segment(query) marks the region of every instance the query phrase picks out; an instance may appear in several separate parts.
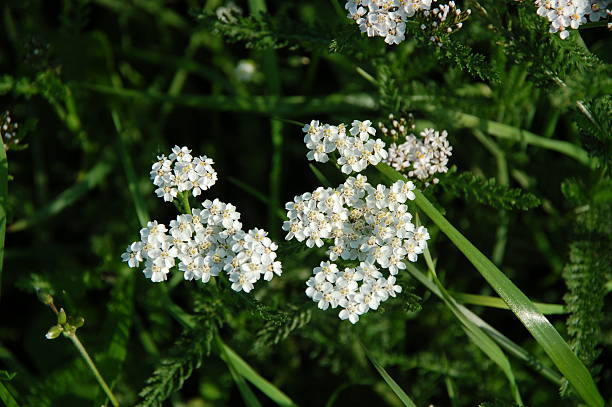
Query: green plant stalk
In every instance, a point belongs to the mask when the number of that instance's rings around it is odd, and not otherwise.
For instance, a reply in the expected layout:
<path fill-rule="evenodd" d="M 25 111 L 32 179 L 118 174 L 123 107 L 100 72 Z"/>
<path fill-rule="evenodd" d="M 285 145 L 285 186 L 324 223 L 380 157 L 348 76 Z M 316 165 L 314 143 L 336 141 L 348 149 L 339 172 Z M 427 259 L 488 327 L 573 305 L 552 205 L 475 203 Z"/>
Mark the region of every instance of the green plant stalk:
<path fill-rule="evenodd" d="M 181 201 L 184 208 L 184 213 L 189 214 L 191 214 L 191 209 L 189 201 L 189 191 L 183 191 L 180 195 Z"/>
<path fill-rule="evenodd" d="M 5 148 L 2 137 L 0 137 L 0 299 L 1 297 L 1 288 L 3 265 L 6 227 L 7 215 L 6 208 L 8 196 L 8 163 Z"/>
<path fill-rule="evenodd" d="M 98 370 L 95 364 L 82 344 L 75 333 L 65 333 L 66 336 L 69 337 L 81 355 L 96 378 L 98 382 L 108 397 L 111 402 L 115 407 L 119 407 L 119 403 L 118 401 L 105 381 Z"/>
<path fill-rule="evenodd" d="M 125 139 L 125 135 L 118 112 L 114 109 L 111 109 L 112 118 L 118 137 L 118 144 L 119 156 L 127 179 L 128 189 L 130 193 L 139 222 L 141 227 L 145 227 L 149 219 L 149 216 L 141 195 L 138 190 L 138 185 L 136 176 L 131 158 L 127 151 L 127 147 Z M 115 76 L 112 79 L 115 85 L 116 86 L 120 86 L 120 79 Z"/>
<path fill-rule="evenodd" d="M 478 130 L 474 130 L 474 135 L 489 152 L 495 157 L 498 171 L 497 180 L 500 185 L 509 186 L 509 178 L 508 167 L 504 152 L 494 141 L 489 139 L 485 134 Z M 507 211 L 503 209 L 499 211 L 500 221 L 496 231 L 496 239 L 492 254 L 492 261 L 498 266 L 502 264 L 506 248 L 509 223 L 509 216 Z"/>
<path fill-rule="evenodd" d="M 491 286 L 506 303 L 544 350 L 557 367 L 574 387 L 577 392 L 588 405 L 599 407 L 604 405 L 604 401 L 597 388 L 590 373 L 553 326 L 538 310 L 524 293 L 484 255 L 455 228 L 427 199 L 420 191 L 415 190 L 415 203 L 440 229 L 474 266 Z M 401 180 L 407 180 L 404 176 L 385 164 L 377 164 L 377 169 L 392 181 Z"/>

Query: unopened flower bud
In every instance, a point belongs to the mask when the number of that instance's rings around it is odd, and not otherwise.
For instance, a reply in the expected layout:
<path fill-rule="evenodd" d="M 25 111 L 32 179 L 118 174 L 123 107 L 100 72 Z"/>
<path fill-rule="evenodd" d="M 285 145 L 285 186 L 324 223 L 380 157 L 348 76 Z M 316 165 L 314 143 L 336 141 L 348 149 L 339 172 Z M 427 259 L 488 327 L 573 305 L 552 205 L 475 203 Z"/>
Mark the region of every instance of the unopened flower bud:
<path fill-rule="evenodd" d="M 58 324 L 62 325 L 66 323 L 67 319 L 65 311 L 63 308 L 61 308 L 58 314 Z"/>
<path fill-rule="evenodd" d="M 56 338 L 62 333 L 63 329 L 61 325 L 54 325 L 56 326 L 52 326 L 48 331 L 45 336 L 48 339 L 54 339 Z"/>

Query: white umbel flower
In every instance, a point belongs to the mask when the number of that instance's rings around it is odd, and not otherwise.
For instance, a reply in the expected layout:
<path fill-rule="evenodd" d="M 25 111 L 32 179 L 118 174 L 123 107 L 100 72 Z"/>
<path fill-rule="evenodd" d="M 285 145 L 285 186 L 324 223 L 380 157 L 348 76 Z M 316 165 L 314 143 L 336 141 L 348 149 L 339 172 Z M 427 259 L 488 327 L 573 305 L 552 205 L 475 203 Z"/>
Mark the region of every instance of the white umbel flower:
<path fill-rule="evenodd" d="M 387 163 L 397 170 L 406 174 L 411 177 L 424 181 L 437 183 L 438 179 L 434 177 L 436 174 L 448 172 L 448 164 L 449 158 L 452 154 L 452 147 L 447 139 L 448 135 L 446 131 L 440 132 L 429 128 L 422 131 L 417 138 L 414 134 L 410 134 L 405 137 L 406 141 L 398 145 L 394 143 L 389 147 L 388 156 L 385 161 Z"/>
<path fill-rule="evenodd" d="M 268 236 L 265 230 L 255 228 L 245 232 L 240 221 L 241 216 L 234 205 L 216 199 L 212 200 L 207 199 L 202 204 L 201 209 L 194 209 L 188 214 L 181 214 L 169 223 L 169 228 L 155 221 L 148 222 L 147 226 L 140 231 L 140 240 L 129 245 L 121 257 L 131 268 L 137 268 L 144 262 L 144 275 L 154 282 L 166 281 L 170 272 L 178 266 L 178 270 L 183 272 L 184 280 L 198 280 L 205 283 L 225 271 L 230 281 L 233 290 L 249 292 L 254 288 L 254 284 L 261 279 L 269 282 L 273 277 L 282 275 L 282 265 L 277 259 L 276 251 L 278 247 Z M 154 163 L 150 174 L 153 182 L 163 190 L 167 188 L 175 192 L 168 192 L 171 201 L 178 191 L 191 190 L 195 197 L 213 185 L 217 178 L 216 173 L 212 167 L 213 160 L 205 156 L 193 157 L 189 148 L 175 146 L 168 157 L 163 155 Z"/>
<path fill-rule="evenodd" d="M 354 120 L 347 134 L 346 125 L 342 124 L 337 126 L 326 124 L 320 124 L 314 119 L 302 129 L 305 134 L 304 141 L 309 151 L 307 155 L 308 160 L 312 160 L 323 163 L 329 161 L 329 155 L 334 152 L 338 153 L 339 157 L 337 161 L 343 173 L 348 174 L 362 171 L 369 165 L 376 165 L 389 155 L 385 149 L 385 143 L 379 139 L 371 139 L 376 133 L 376 129 L 371 126 L 372 122 L 368 120 L 362 121 Z"/>
<path fill-rule="evenodd" d="M 562 39 L 568 38 L 570 34 L 569 29 L 577 29 L 588 21 L 598 21 L 611 11 L 608 10 L 609 0 L 535 0 L 536 13 L 545 18 L 550 22 L 550 33 L 559 33 L 559 37 Z"/>
<path fill-rule="evenodd" d="M 205 156 L 195 157 L 191 156 L 191 150 L 186 147 L 175 146 L 169 156 L 162 155 L 157 157 L 159 159 L 152 166 L 150 173 L 150 177 L 153 183 L 157 188 L 155 192 L 157 196 L 168 202 L 172 202 L 177 197 L 178 193 L 185 191 L 190 191 L 194 197 L 198 196 L 204 191 L 213 186 L 217 180 L 217 174 L 212 165 L 214 164 L 213 160 Z"/>
<path fill-rule="evenodd" d="M 340 308 L 339 314 L 340 319 L 356 323 L 362 315 L 371 310 L 376 310 L 380 304 L 402 290 L 393 276 L 405 269 L 404 261 L 416 261 L 418 255 L 425 250 L 429 236 L 426 227 L 413 225 L 406 203 L 415 199 L 414 184 L 410 181 L 397 181 L 389 187 L 383 185 L 371 186 L 363 174 L 348 179 L 336 188 L 319 188 L 311 193 L 304 193 L 285 205 L 289 220 L 284 223 L 283 228 L 287 233 L 286 240 L 295 239 L 311 247 L 327 247 L 329 261 L 323 261 L 313 269 L 312 276 L 306 283 L 306 295 L 314 301 L 320 309 Z M 340 259 L 358 262 L 358 266 L 341 269 L 333 262 Z M 386 269 L 388 276 L 382 276 Z M 357 137 L 361 132 L 355 131 Z"/>

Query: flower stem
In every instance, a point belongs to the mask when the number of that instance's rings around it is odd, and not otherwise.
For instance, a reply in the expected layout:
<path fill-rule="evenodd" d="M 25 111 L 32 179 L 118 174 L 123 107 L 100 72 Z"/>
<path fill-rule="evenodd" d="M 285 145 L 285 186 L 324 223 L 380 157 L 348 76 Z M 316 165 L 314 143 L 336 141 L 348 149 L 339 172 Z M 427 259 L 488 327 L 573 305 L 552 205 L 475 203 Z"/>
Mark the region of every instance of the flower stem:
<path fill-rule="evenodd" d="M 189 201 L 189 195 L 188 197 L 189 192 L 188 191 L 184 191 L 179 195 L 181 196 L 181 200 L 184 208 L 185 213 L 189 214 L 191 213 L 191 209 Z"/>
<path fill-rule="evenodd" d="M 119 407 L 119 403 L 109 387 L 102 377 L 95 364 L 82 344 L 78 338 L 75 333 L 65 333 L 71 340 L 83 358 L 86 362 L 88 366 L 93 373 L 97 380 L 111 402 L 114 407 Z"/>

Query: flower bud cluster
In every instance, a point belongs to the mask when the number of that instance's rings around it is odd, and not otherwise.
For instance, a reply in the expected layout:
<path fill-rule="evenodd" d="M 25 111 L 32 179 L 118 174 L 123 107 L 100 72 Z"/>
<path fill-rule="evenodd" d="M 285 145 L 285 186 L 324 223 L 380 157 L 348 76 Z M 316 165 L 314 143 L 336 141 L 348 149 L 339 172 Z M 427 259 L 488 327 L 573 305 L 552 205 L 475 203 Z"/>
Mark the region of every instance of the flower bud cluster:
<path fill-rule="evenodd" d="M 196 197 L 216 183 L 217 177 L 216 171 L 212 168 L 213 160 L 205 156 L 196 157 L 192 157 L 191 150 L 186 147 L 175 146 L 169 156 L 162 155 L 157 157 L 158 161 L 153 164 L 150 172 L 150 176 L 154 185 L 158 187 L 155 191 L 156 195 L 165 201 L 172 202 L 177 196 L 178 192 L 189 191 Z"/>
<path fill-rule="evenodd" d="M 566 39 L 569 35 L 568 28 L 577 29 L 583 24 L 587 22 L 587 16 L 590 21 L 595 22 L 612 14 L 612 10 L 606 9 L 610 2 L 609 0 L 535 0 L 535 4 L 537 8 L 537 14 L 548 19 L 551 23 L 549 31 L 553 33 L 559 32 L 560 39 Z"/>
<path fill-rule="evenodd" d="M 9 111 L 6 111 L 0 115 L 0 134 L 5 150 L 9 150 L 13 146 L 19 144 L 20 140 L 18 136 L 18 130 L 19 126 L 12 118 Z"/>
<path fill-rule="evenodd" d="M 463 11 L 457 7 L 454 1 L 451 1 L 446 4 L 442 4 L 429 10 L 424 10 L 423 14 L 425 17 L 426 21 L 421 24 L 420 28 L 429 33 L 431 41 L 439 46 L 442 46 L 442 38 L 446 35 L 451 34 L 462 28 L 464 20 L 465 22 L 471 13 L 470 9 Z"/>
<path fill-rule="evenodd" d="M 330 261 L 325 261 L 313 269 L 313 275 L 307 282 L 306 294 L 322 309 L 340 308 L 339 317 L 354 324 L 359 320 L 359 316 L 378 308 L 379 304 L 401 292 L 401 287 L 397 285 L 395 275 L 407 266 L 403 263 L 407 260 L 414 262 L 426 247 L 429 236 L 426 228 L 414 226 L 406 201 L 415 199 L 413 182 L 397 181 L 389 187 L 382 185 L 372 186 L 363 175 L 347 178 L 345 183 L 336 188 L 317 188 L 314 192 L 301 194 L 286 204 L 288 220 L 283 225 L 283 230 L 287 231 L 286 240 L 295 239 L 311 247 L 328 245 L 327 253 Z M 341 270 L 335 262 L 349 262 L 355 265 Z M 388 276 L 383 275 L 382 270 L 388 270 Z"/>
<path fill-rule="evenodd" d="M 242 9 L 232 1 L 229 1 L 226 5 L 219 7 L 214 11 L 219 21 L 226 23 L 235 23 L 239 17 L 241 17 L 243 13 Z"/>
<path fill-rule="evenodd" d="M 371 126 L 372 122 L 368 120 L 362 121 L 354 120 L 347 134 L 346 125 L 342 124 L 335 126 L 327 124 L 320 124 L 319 121 L 314 120 L 302 128 L 305 134 L 304 142 L 309 150 L 306 158 L 319 162 L 328 162 L 330 153 L 337 151 L 339 155 L 337 162 L 343 173 L 361 172 L 369 165 L 376 165 L 388 157 L 384 142 L 379 139 L 369 139 L 376 133 L 376 129 Z"/>
<path fill-rule="evenodd" d="M 234 205 L 215 199 L 211 201 L 207 199 L 202 204 L 202 208 L 190 210 L 188 214 L 181 214 L 169 223 L 169 227 L 156 221 L 148 222 L 147 227 L 140 229 L 140 240 L 129 245 L 121 258 L 132 268 L 137 268 L 144 264 L 144 275 L 154 282 L 166 281 L 171 270 L 176 267 L 183 272 L 184 280 L 201 280 L 204 284 L 224 271 L 228 276 L 233 290 L 249 292 L 254 288 L 254 284 L 262 278 L 267 281 L 282 273 L 281 263 L 275 259 L 277 246 L 268 236 L 265 230 L 255 228 L 245 232 L 240 221 L 241 216 Z M 168 159 L 162 159 L 154 165 L 154 169 L 170 169 L 164 163 L 168 161 L 175 163 L 174 172 L 181 173 L 185 165 L 192 164 L 185 178 L 189 179 L 189 171 L 193 171 L 199 174 L 216 174 L 211 166 L 213 160 L 203 157 L 192 159 L 187 148 L 175 147 Z M 204 172 L 198 171 L 198 166 L 204 169 Z"/>
<path fill-rule="evenodd" d="M 414 177 L 423 181 L 429 180 L 434 175 L 440 173 L 446 173 L 448 170 L 447 166 L 449 158 L 452 154 L 452 148 L 447 139 L 448 133 L 445 131 L 440 132 L 430 128 L 427 128 L 420 133 L 418 138 L 413 134 L 406 135 L 406 141 L 399 145 L 393 143 L 389 148 L 389 154 L 386 162 L 398 171 L 405 173 L 410 177 Z M 433 178 L 432 183 L 439 183 L 438 178 Z"/>

